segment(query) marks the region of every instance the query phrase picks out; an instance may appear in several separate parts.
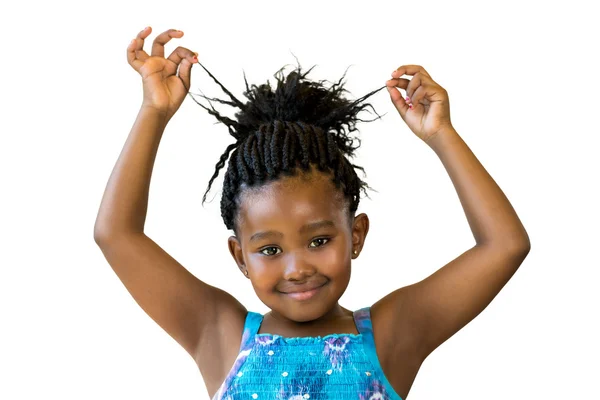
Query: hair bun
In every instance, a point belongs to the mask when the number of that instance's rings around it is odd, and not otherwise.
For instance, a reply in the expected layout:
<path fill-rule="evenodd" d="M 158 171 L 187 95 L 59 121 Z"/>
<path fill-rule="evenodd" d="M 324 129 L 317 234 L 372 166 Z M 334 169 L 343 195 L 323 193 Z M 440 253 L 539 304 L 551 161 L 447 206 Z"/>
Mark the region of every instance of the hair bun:
<path fill-rule="evenodd" d="M 258 130 L 261 125 L 272 124 L 276 121 L 293 122 L 301 122 L 321 128 L 324 132 L 334 134 L 339 148 L 346 156 L 353 156 L 354 150 L 360 146 L 360 139 L 350 137 L 350 133 L 357 130 L 356 121 L 371 122 L 358 119 L 357 114 L 368 106 L 381 118 L 370 104 L 361 104 L 364 99 L 386 87 L 384 86 L 354 101 L 350 101 L 343 97 L 343 92 L 349 92 L 342 86 L 347 70 L 339 81 L 327 88 L 322 84 L 329 81 L 311 81 L 305 78 L 315 66 L 303 73 L 300 65 L 284 78 L 283 72 L 285 65 L 274 76 L 278 84 L 274 90 L 269 82 L 259 85 L 249 86 L 244 72 L 246 90 L 243 94 L 249 101 L 242 103 L 231 94 L 200 62 L 199 64 L 229 97 L 232 101 L 210 98 L 200 95 L 209 101 L 211 109 L 194 100 L 222 123 L 228 126 L 230 134 L 237 139 L 237 144 Z M 235 120 L 222 116 L 214 109 L 211 100 L 236 107 L 240 109 L 235 115 Z M 353 146 L 354 139 L 359 140 L 359 145 Z"/>

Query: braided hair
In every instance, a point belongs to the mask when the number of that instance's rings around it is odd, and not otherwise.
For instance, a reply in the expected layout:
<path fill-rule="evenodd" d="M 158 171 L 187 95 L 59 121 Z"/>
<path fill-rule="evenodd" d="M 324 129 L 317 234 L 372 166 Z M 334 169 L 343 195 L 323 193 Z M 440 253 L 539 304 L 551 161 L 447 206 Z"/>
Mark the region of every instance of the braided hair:
<path fill-rule="evenodd" d="M 381 119 L 371 104 L 359 104 L 383 88 L 378 89 L 352 102 L 342 97 L 345 73 L 339 81 L 327 89 L 323 85 L 324 81 L 314 82 L 305 78 L 314 66 L 303 74 L 300 65 L 284 79 L 282 67 L 274 76 L 277 81 L 277 88 L 273 91 L 270 83 L 249 86 L 244 73 L 246 103 L 239 102 L 200 62 L 199 64 L 231 99 L 225 100 L 201 96 L 209 101 L 210 109 L 192 97 L 194 101 L 227 126 L 236 142 L 228 146 L 218 161 L 203 198 L 203 205 L 214 180 L 232 152 L 224 178 L 221 202 L 221 215 L 227 228 L 238 234 L 237 213 L 242 189 L 260 186 L 284 176 L 294 176 L 300 171 L 309 171 L 313 165 L 321 172 L 330 173 L 335 187 L 341 190 L 348 203 L 350 215 L 354 215 L 359 203 L 361 190 L 368 196 L 365 187 L 374 190 L 357 176 L 355 169 L 360 169 L 364 174 L 364 169 L 349 162 L 348 158 L 354 157 L 354 152 L 360 145 L 360 139 L 350 137 L 349 133 L 356 130 L 357 114 L 369 105 Z M 235 115 L 235 120 L 219 114 L 213 106 L 211 100 L 239 108 Z M 358 145 L 354 146 L 354 140 L 358 140 Z"/>

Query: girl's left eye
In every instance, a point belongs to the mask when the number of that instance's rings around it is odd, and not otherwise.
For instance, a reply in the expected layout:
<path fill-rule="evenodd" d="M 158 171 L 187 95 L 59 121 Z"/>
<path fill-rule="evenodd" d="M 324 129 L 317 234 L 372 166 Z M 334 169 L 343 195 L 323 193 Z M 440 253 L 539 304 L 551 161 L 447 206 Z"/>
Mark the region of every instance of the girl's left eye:
<path fill-rule="evenodd" d="M 317 246 L 310 246 L 314 248 L 315 247 L 320 247 L 322 246 L 330 240 L 327 238 L 319 238 L 314 240 L 311 243 L 311 244 L 316 242 L 319 241 L 325 241 L 325 243 L 323 243 Z"/>

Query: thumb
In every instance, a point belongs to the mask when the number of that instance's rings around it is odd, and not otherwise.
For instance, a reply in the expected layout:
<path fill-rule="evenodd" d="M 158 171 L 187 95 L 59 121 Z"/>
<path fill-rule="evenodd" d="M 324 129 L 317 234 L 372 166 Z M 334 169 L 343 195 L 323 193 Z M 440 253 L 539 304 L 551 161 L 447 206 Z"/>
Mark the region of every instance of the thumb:
<path fill-rule="evenodd" d="M 187 91 L 191 90 L 190 89 L 191 83 L 191 71 L 192 63 L 186 59 L 182 59 L 182 60 L 179 66 L 179 76 L 183 83 Z"/>
<path fill-rule="evenodd" d="M 401 93 L 396 86 L 390 86 L 390 83 L 394 84 L 390 81 L 387 82 L 386 87 L 390 95 L 391 100 L 397 110 L 400 114 L 404 120 L 406 114 L 409 109 L 409 107 Z"/>

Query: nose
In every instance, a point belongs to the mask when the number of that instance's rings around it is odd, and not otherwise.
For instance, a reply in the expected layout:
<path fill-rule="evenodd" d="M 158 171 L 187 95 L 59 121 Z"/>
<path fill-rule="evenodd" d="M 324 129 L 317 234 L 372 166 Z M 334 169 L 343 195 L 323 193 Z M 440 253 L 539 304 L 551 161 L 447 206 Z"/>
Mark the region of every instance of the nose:
<path fill-rule="evenodd" d="M 292 280 L 303 281 L 316 273 L 316 269 L 302 254 L 294 253 L 290 253 L 285 260 L 284 277 L 287 280 L 294 281 Z"/>

